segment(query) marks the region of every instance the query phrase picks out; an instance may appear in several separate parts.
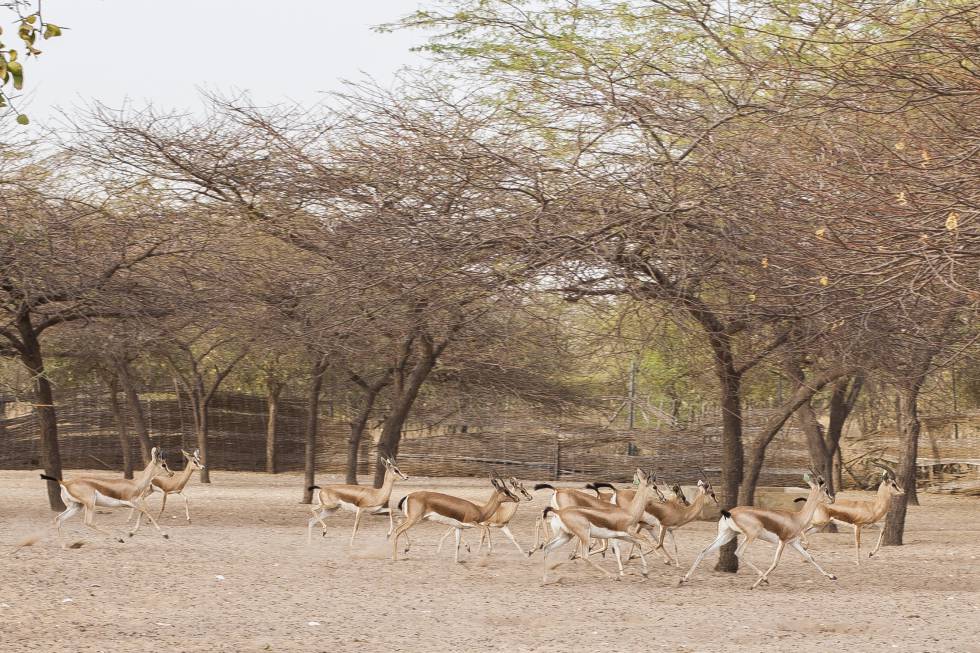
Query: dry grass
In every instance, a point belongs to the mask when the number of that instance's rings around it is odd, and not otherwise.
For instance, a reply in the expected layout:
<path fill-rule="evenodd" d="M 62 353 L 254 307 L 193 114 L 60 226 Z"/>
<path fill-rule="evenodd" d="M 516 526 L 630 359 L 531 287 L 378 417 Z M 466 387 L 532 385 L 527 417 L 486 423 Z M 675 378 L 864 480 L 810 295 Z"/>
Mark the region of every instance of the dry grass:
<path fill-rule="evenodd" d="M 187 525 L 180 505 L 172 506 L 161 522 L 173 537 L 165 541 L 150 527 L 122 545 L 88 530 L 77 519 L 66 528 L 66 541 L 86 542 L 80 550 L 64 549 L 54 535 L 42 485 L 34 472 L 0 472 L 0 550 L 17 547 L 17 555 L 0 556 L 0 648 L 4 651 L 359 651 L 707 651 L 816 649 L 849 651 L 980 651 L 980 499 L 930 495 L 911 511 L 906 547 L 884 549 L 879 557 L 855 568 L 850 533 L 814 536 L 813 553 L 840 581 L 828 582 L 789 551 L 768 586 L 750 592 L 751 574 L 717 574 L 705 563 L 688 585 L 674 586 L 682 572 L 652 559 L 649 581 L 634 575 L 612 583 L 581 562 L 563 565 L 550 576 L 554 583 L 540 587 L 541 560 L 522 558 L 498 532 L 493 556 L 475 553 L 478 532 L 466 533 L 474 553 L 461 552 L 462 565 L 453 565 L 451 544 L 436 558 L 435 546 L 445 527 L 425 523 L 412 529 L 412 551 L 397 563 L 390 562 L 386 517 L 365 517 L 353 551 L 347 549 L 353 517 L 346 513 L 329 519 L 331 532 L 306 546 L 307 507 L 299 504 L 299 476 L 215 473 L 210 488 L 192 483 L 188 490 L 195 522 Z M 475 498 L 488 495 L 485 481 L 414 479 L 395 488 L 395 498 L 409 490 L 432 486 Z M 713 523 L 699 522 L 678 533 L 682 564 L 688 564 L 716 531 Z M 512 528 L 523 546 L 530 543 L 534 517 L 549 494 L 542 491 L 533 506 L 523 506 Z M 97 523 L 115 532 L 125 530 L 125 511 L 96 515 Z M 749 550 L 757 565 L 767 561 L 773 550 L 761 543 Z"/>

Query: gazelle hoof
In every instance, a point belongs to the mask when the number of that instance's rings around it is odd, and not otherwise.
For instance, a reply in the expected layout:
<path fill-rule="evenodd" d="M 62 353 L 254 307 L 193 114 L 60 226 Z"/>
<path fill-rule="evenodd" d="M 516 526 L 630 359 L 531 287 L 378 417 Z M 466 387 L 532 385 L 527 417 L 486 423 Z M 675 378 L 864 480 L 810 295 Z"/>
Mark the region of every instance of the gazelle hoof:
<path fill-rule="evenodd" d="M 162 534 L 162 537 L 165 539 L 169 539 L 169 534 Z"/>
<path fill-rule="evenodd" d="M 117 538 L 117 542 L 121 543 L 125 543 L 125 540 L 122 538 Z"/>
<path fill-rule="evenodd" d="M 831 580 L 834 581 L 838 580 L 837 576 L 832 574 L 827 577 Z"/>

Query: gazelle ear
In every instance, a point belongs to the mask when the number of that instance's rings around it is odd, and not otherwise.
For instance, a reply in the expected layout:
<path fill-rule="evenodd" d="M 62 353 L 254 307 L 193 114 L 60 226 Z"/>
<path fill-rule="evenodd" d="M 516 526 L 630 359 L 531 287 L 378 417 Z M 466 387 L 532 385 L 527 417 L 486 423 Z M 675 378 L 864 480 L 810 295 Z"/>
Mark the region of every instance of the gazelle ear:
<path fill-rule="evenodd" d="M 191 454 L 186 451 L 182 449 L 180 449 L 182 455 L 188 458 L 191 458 L 192 456 Z"/>
<path fill-rule="evenodd" d="M 803 479 L 808 485 L 813 483 L 812 475 L 808 472 L 803 475 Z"/>
<path fill-rule="evenodd" d="M 159 456 L 159 450 L 158 448 L 154 446 L 151 450 L 151 460 L 157 460 Z"/>

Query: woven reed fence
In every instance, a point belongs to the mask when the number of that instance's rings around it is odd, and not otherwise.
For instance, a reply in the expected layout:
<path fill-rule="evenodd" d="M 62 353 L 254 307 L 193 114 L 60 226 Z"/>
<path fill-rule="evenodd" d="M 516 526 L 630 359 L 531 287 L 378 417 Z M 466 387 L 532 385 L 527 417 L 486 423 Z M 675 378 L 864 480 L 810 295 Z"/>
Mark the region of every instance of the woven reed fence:
<path fill-rule="evenodd" d="M 455 415 L 429 419 L 423 411 L 407 429 L 398 456 L 401 469 L 414 476 L 482 476 L 493 472 L 529 479 L 628 481 L 636 467 L 655 470 L 664 481 L 692 482 L 700 466 L 715 483 L 720 479 L 721 427 L 716 415 L 694 424 L 628 430 L 604 428 L 598 425 L 504 415 L 492 412 L 466 417 Z M 117 428 L 106 395 L 95 392 L 63 392 L 58 401 L 59 435 L 64 468 L 122 469 L 122 459 Z M 210 410 L 209 465 L 216 470 L 257 471 L 265 469 L 266 406 L 263 398 L 246 394 L 218 393 Z M 152 440 L 168 451 L 194 448 L 193 420 L 187 400 L 171 391 L 144 393 L 142 403 Z M 0 469 L 36 468 L 39 464 L 37 421 L 28 404 L 8 402 L 0 420 Z M 761 485 L 796 484 L 809 459 L 802 433 L 788 425 L 768 449 Z M 302 470 L 304 405 L 300 399 L 281 399 L 277 427 L 277 468 L 282 471 Z M 331 415 L 332 407 L 325 403 L 318 436 L 316 463 L 319 472 L 342 474 L 345 470 L 349 427 L 341 416 Z M 980 431 L 967 429 L 955 441 L 944 435 L 948 429 L 927 424 L 919 454 L 927 458 L 937 453 L 980 458 Z M 877 437 L 844 444 L 844 459 L 867 452 L 897 457 L 899 443 L 895 437 Z M 372 473 L 377 432 L 361 443 L 358 474 Z M 745 441 L 753 441 L 772 411 L 746 411 Z M 138 443 L 131 437 L 133 460 L 139 459 Z"/>

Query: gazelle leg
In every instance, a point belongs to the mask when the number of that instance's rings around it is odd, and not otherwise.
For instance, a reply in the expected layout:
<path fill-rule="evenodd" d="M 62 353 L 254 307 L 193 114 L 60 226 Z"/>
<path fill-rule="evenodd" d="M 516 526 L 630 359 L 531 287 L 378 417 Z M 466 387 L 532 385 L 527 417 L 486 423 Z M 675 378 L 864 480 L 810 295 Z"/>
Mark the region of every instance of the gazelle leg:
<path fill-rule="evenodd" d="M 54 524 L 57 528 L 58 532 L 59 540 L 63 540 L 62 528 L 62 524 L 79 512 L 83 508 L 82 504 L 75 502 L 68 502 L 67 509 L 54 518 Z"/>
<path fill-rule="evenodd" d="M 885 531 L 885 526 L 884 523 L 881 527 L 881 531 L 878 538 L 875 546 L 873 550 L 869 554 L 869 558 L 874 556 L 878 551 L 880 549 Z"/>
<path fill-rule="evenodd" d="M 690 569 L 681 580 L 681 582 L 687 581 L 703 559 L 707 555 L 717 550 L 722 546 L 729 542 L 737 536 L 737 532 L 733 530 L 724 528 L 719 528 L 719 533 L 713 542 L 700 553 L 695 560 Z"/>
<path fill-rule="evenodd" d="M 349 546 L 352 547 L 354 542 L 355 537 L 359 528 L 360 519 L 361 519 L 362 512 L 361 508 L 357 508 L 355 512 L 355 518 L 353 530 L 350 540 Z"/>
<path fill-rule="evenodd" d="M 680 567 L 679 562 L 679 557 L 678 548 L 674 534 L 672 529 L 668 529 L 668 534 L 671 540 L 674 550 L 674 565 Z"/>
<path fill-rule="evenodd" d="M 855 562 L 857 566 L 860 566 L 861 554 L 860 556 L 861 536 L 861 525 L 855 523 L 854 528 L 854 536 L 856 551 L 856 555 Z"/>
<path fill-rule="evenodd" d="M 589 539 L 588 535 L 584 534 L 578 534 L 581 546 L 586 552 L 586 555 L 582 556 L 582 559 L 590 565 L 599 571 L 605 576 L 614 578 L 618 581 L 619 577 L 613 574 L 591 559 L 592 558 L 588 555 Z"/>
<path fill-rule="evenodd" d="M 141 501 L 139 504 L 128 504 L 134 506 L 140 513 L 140 517 L 145 516 L 158 532 L 162 531 L 156 521 L 146 508 L 145 503 Z M 134 536 L 139 530 L 141 523 L 141 519 L 138 518 L 136 526 L 133 531 L 129 533 L 130 537 Z M 169 536 L 164 535 L 165 538 Z"/>
<path fill-rule="evenodd" d="M 454 562 L 459 563 L 459 552 L 461 541 L 462 529 L 458 528 L 455 528 L 455 547 Z"/>
<path fill-rule="evenodd" d="M 641 560 L 642 568 L 642 574 L 644 577 L 648 575 L 648 568 L 646 559 L 643 550 L 642 545 L 642 541 L 637 537 L 630 538 L 625 538 L 629 541 L 635 546 L 639 554 Z"/>
<path fill-rule="evenodd" d="M 746 534 L 746 536 L 736 549 L 735 554 L 739 561 L 746 564 L 760 577 L 764 576 L 763 572 L 749 560 L 745 554 L 747 547 L 754 541 L 756 536 Z M 766 579 L 765 582 L 769 583 Z"/>
<path fill-rule="evenodd" d="M 315 507 L 311 510 L 313 511 L 313 516 L 309 519 L 308 524 L 308 544 L 311 544 L 312 540 L 312 531 L 314 526 L 318 520 L 317 512 L 319 507 Z"/>
<path fill-rule="evenodd" d="M 542 584 L 546 584 L 547 580 L 547 557 L 550 552 L 562 546 L 572 539 L 572 534 L 562 530 L 561 529 L 556 536 L 542 546 L 543 555 L 542 558 L 542 566 L 543 570 L 542 579 Z"/>
<path fill-rule="evenodd" d="M 180 492 L 180 496 L 183 498 L 185 505 L 185 510 L 186 520 L 189 524 L 191 522 L 191 518 L 189 512 L 189 502 L 187 496 Z"/>
<path fill-rule="evenodd" d="M 500 528 L 501 532 L 505 534 L 512 542 L 518 550 L 522 556 L 529 556 L 530 552 L 526 552 L 521 548 L 512 532 L 510 530 L 508 525 L 505 525 Z"/>
<path fill-rule="evenodd" d="M 487 542 L 488 548 L 488 554 L 493 554 L 493 548 L 491 531 L 489 526 L 484 526 L 481 535 L 481 542 L 479 551 L 482 547 L 482 542 L 485 537 Z"/>
<path fill-rule="evenodd" d="M 611 543 L 612 550 L 617 563 L 618 573 L 621 578 L 625 573 L 621 555 L 621 547 L 620 543 L 618 539 L 613 539 Z M 631 550 L 634 548 L 631 544 Z"/>
<path fill-rule="evenodd" d="M 392 533 L 394 529 L 394 525 L 393 514 L 394 511 L 389 503 L 388 509 L 389 523 L 389 528 L 386 535 L 386 539 L 390 539 Z"/>
<path fill-rule="evenodd" d="M 415 517 L 407 517 L 396 529 L 393 535 L 392 546 L 392 560 L 397 562 L 397 546 L 399 537 L 414 525 L 420 521 L 421 521 L 422 516 L 420 515 Z M 406 533 L 406 538 L 408 537 Z"/>
<path fill-rule="evenodd" d="M 438 544 L 436 553 L 439 554 L 446 538 L 453 533 L 455 529 L 451 526 L 444 534 L 440 539 Z"/>
<path fill-rule="evenodd" d="M 814 565 L 821 574 L 831 580 L 837 580 L 837 576 L 822 569 L 809 552 L 802 548 L 799 540 L 794 540 L 788 543 L 793 548 L 806 560 Z"/>
<path fill-rule="evenodd" d="M 85 525 L 101 534 L 112 538 L 121 543 L 125 541 L 124 539 L 105 530 L 99 527 L 94 524 L 94 515 L 95 513 L 94 506 L 84 505 L 84 520 Z"/>
<path fill-rule="evenodd" d="M 166 505 L 168 494 L 167 492 L 163 492 L 161 506 L 160 510 L 158 514 L 158 517 L 162 516 L 163 513 Z"/>
<path fill-rule="evenodd" d="M 768 576 L 775 568 L 777 566 L 786 545 L 786 541 L 780 540 L 778 543 L 773 561 L 769 568 L 756 580 L 751 587 L 751 589 L 755 589 L 761 582 L 768 582 Z"/>

